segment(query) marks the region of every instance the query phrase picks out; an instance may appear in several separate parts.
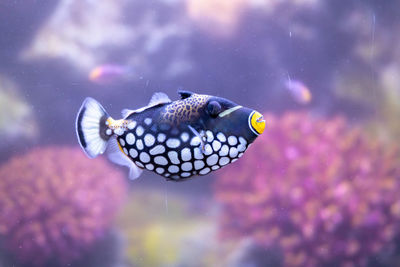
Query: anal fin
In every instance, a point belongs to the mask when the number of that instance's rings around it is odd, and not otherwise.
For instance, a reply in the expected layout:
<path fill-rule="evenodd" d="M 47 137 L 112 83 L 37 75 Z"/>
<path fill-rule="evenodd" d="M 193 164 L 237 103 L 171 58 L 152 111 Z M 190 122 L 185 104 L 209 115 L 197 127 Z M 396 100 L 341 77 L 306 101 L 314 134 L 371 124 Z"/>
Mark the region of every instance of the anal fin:
<path fill-rule="evenodd" d="M 119 165 L 125 166 L 129 168 L 129 178 L 133 180 L 139 177 L 143 171 L 143 170 L 136 166 L 132 160 L 122 151 L 118 142 L 116 138 L 115 137 L 110 140 L 109 145 L 107 149 L 107 152 L 109 160 Z"/>

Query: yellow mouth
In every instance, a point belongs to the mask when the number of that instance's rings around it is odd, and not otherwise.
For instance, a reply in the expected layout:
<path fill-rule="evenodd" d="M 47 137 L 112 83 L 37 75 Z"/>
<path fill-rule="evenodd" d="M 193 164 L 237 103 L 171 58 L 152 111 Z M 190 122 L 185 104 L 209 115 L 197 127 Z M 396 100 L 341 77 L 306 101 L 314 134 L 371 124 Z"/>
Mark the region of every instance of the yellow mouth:
<path fill-rule="evenodd" d="M 263 115 L 256 111 L 254 111 L 251 116 L 250 121 L 252 129 L 254 129 L 257 134 L 262 134 L 265 128 L 265 121 L 263 117 Z"/>

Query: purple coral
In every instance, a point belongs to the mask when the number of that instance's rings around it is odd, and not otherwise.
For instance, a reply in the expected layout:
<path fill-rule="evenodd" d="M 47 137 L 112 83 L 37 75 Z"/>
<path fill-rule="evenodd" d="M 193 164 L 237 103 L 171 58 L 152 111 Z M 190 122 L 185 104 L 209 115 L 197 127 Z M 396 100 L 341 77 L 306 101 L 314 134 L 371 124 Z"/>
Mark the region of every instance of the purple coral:
<path fill-rule="evenodd" d="M 126 188 L 122 174 L 112 169 L 103 158 L 90 160 L 78 148 L 62 147 L 55 147 L 36 148 L 24 155 L 13 158 L 0 167 L 0 234 L 4 236 L 6 247 L 21 260 L 38 265 L 55 260 L 61 263 L 76 259 L 79 255 L 105 233 L 123 199 Z"/>
<path fill-rule="evenodd" d="M 377 141 L 366 138 L 361 131 L 347 127 L 345 120 L 340 118 L 330 120 L 316 119 L 306 114 L 289 113 L 279 118 L 270 115 L 266 116 L 267 130 L 253 145 L 244 157 L 237 163 L 221 172 L 215 187 L 217 199 L 222 203 L 221 234 L 222 238 L 233 238 L 252 237 L 266 247 L 278 246 L 284 254 L 284 266 L 353 266 L 366 266 L 369 257 L 375 255 L 383 249 L 392 247 L 400 226 L 400 164 L 399 149 L 386 147 Z"/>

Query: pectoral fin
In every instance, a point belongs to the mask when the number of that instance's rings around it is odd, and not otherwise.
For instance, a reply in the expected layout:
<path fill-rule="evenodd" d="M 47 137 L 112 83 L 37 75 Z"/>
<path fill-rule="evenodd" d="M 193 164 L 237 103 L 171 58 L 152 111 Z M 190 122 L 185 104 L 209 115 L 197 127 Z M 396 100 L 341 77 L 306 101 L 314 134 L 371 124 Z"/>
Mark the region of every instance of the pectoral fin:
<path fill-rule="evenodd" d="M 200 139 L 200 146 L 199 146 L 202 153 L 204 154 L 205 152 L 205 148 L 206 136 L 203 130 L 202 132 L 201 130 L 200 134 L 196 129 L 195 130 L 192 126 L 188 125 L 189 129 L 193 132 L 194 135 Z"/>

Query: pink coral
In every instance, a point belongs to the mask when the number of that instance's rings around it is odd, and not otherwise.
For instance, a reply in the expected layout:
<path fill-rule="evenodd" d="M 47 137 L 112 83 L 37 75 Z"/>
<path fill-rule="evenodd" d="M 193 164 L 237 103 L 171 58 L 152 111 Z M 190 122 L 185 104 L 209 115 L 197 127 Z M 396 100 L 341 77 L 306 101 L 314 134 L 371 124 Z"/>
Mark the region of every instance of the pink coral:
<path fill-rule="evenodd" d="M 222 203 L 221 234 L 222 238 L 233 238 L 252 237 L 266 247 L 278 246 L 283 252 L 285 266 L 325 266 L 331 264 L 335 266 L 365 266 L 370 256 L 394 245 L 394 237 L 399 234 L 400 204 L 400 164 L 399 149 L 385 147 L 376 140 L 370 140 L 364 136 L 360 130 L 349 128 L 344 119 L 338 118 L 331 120 L 316 119 L 306 114 L 289 113 L 279 118 L 269 115 L 265 116 L 267 127 L 265 132 L 253 145 L 240 161 L 222 172 L 216 183 L 216 197 Z"/>
<path fill-rule="evenodd" d="M 24 155 L 15 157 L 11 159 L 0 167 L 0 234 L 4 235 L 6 247 L 22 260 L 32 262 L 36 265 L 41 265 L 50 260 L 64 262 L 77 258 L 81 252 L 92 245 L 105 231 L 110 224 L 120 204 L 126 191 L 126 186 L 122 174 L 112 169 L 104 159 L 89 160 L 78 148 L 55 146 L 54 147 L 36 148 Z"/>

